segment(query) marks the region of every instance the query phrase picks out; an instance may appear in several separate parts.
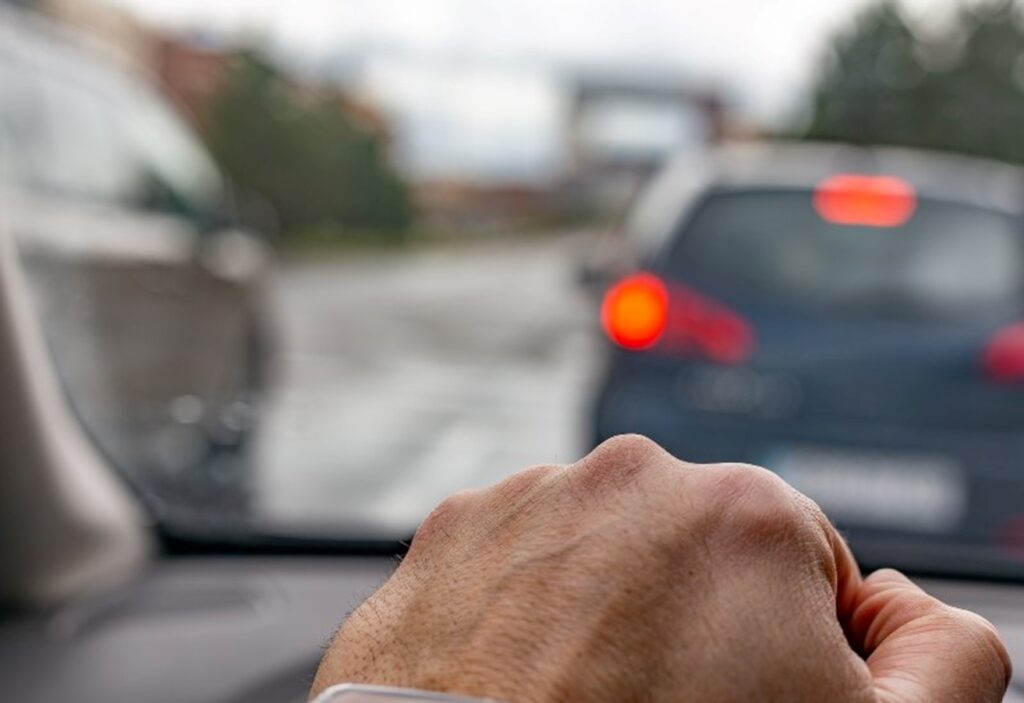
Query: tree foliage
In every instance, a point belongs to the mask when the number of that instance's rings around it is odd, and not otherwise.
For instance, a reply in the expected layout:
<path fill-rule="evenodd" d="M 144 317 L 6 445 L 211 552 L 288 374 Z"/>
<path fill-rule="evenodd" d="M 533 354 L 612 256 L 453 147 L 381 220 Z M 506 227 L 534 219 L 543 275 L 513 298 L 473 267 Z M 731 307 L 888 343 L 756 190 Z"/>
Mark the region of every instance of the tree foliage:
<path fill-rule="evenodd" d="M 382 137 L 363 127 L 346 113 L 337 94 L 320 94 L 294 86 L 269 62 L 251 50 L 236 58 L 211 107 L 207 133 L 212 152 L 239 187 L 263 195 L 276 209 L 284 234 L 313 230 L 339 229 L 402 231 L 408 226 L 410 217 L 406 188 L 389 165 Z"/>
<path fill-rule="evenodd" d="M 977 3 L 959 8 L 950 27 L 940 34 L 924 37 L 915 33 L 892 0 L 886 0 L 864 11 L 849 30 L 835 37 L 826 66 L 820 74 L 814 90 L 812 119 L 805 133 L 808 138 L 941 149 L 1024 162 L 1024 64 L 1024 36 L 1019 5 L 1011 0 Z"/>

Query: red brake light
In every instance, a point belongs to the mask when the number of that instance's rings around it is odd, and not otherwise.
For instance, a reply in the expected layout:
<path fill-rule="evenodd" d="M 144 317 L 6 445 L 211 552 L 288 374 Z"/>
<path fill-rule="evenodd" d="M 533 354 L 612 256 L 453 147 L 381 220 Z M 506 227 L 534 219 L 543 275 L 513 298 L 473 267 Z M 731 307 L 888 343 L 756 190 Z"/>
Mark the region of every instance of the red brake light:
<path fill-rule="evenodd" d="M 984 356 L 984 363 L 985 369 L 991 378 L 1000 382 L 1017 382 L 1024 381 L 1024 321 L 1007 326 L 995 334 L 987 346 Z"/>
<path fill-rule="evenodd" d="M 601 314 L 603 327 L 612 341 L 627 349 L 639 350 L 652 346 L 664 332 L 668 315 L 668 292 L 663 282 L 653 275 L 644 273 L 629 277 L 611 288 L 604 298 Z"/>
<path fill-rule="evenodd" d="M 755 340 L 753 329 L 744 319 L 724 306 L 709 300 L 694 291 L 679 285 L 668 286 L 654 275 L 643 273 L 625 279 L 613 287 L 606 295 L 602 308 L 602 321 L 604 329 L 613 342 L 629 350 L 644 350 L 657 344 L 665 350 L 700 355 L 718 363 L 733 364 L 745 362 L 754 350 Z"/>
<path fill-rule="evenodd" d="M 837 174 L 822 181 L 814 191 L 814 206 L 820 217 L 829 222 L 837 224 L 866 226 L 884 228 L 902 226 L 913 216 L 917 206 L 917 198 L 913 187 L 903 180 L 889 176 L 875 176 L 848 174 Z"/>
<path fill-rule="evenodd" d="M 754 339 L 752 331 L 748 323 L 738 316 L 725 310 L 717 310 L 705 320 L 698 335 L 698 339 L 708 357 L 717 362 L 725 364 L 737 364 L 746 361 L 752 352 Z"/>
<path fill-rule="evenodd" d="M 670 311 L 665 340 L 665 345 L 678 351 L 695 351 L 713 361 L 724 364 L 736 364 L 745 362 L 753 352 L 755 344 L 754 331 L 747 321 L 721 304 L 713 301 L 687 287 L 676 285 L 670 291 Z"/>

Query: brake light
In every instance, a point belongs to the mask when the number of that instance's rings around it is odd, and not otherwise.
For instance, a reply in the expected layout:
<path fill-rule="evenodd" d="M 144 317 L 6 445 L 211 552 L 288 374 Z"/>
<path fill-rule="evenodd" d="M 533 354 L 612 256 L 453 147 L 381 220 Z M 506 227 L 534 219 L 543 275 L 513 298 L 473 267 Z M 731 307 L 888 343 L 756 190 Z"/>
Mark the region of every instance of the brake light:
<path fill-rule="evenodd" d="M 603 327 L 613 342 L 627 349 L 638 350 L 647 348 L 655 344 L 664 332 L 668 314 L 668 292 L 663 282 L 655 276 L 645 273 L 629 277 L 611 288 L 605 297 L 601 310 Z"/>
<path fill-rule="evenodd" d="M 609 291 L 602 307 L 602 323 L 610 339 L 618 345 L 631 350 L 643 350 L 656 345 L 668 352 L 701 356 L 718 363 L 733 364 L 746 362 L 754 350 L 755 336 L 752 327 L 738 314 L 686 287 L 674 284 L 669 287 L 654 275 L 642 273 L 623 280 Z"/>
<path fill-rule="evenodd" d="M 753 352 L 755 344 L 754 330 L 747 321 L 723 305 L 710 299 L 687 287 L 677 285 L 670 288 L 670 309 L 664 346 L 670 351 L 701 355 L 720 364 L 738 364 L 747 361 Z"/>
<path fill-rule="evenodd" d="M 983 359 L 985 370 L 992 379 L 1001 382 L 1007 383 L 1024 381 L 1024 322 L 1018 322 L 1005 327 L 995 334 L 986 348 Z"/>
<path fill-rule="evenodd" d="M 822 181 L 815 190 L 813 201 L 815 209 L 821 218 L 834 224 L 855 225 L 883 228 L 903 226 L 913 215 L 917 206 L 916 192 L 909 183 L 891 176 L 874 176 L 851 174 L 837 174 Z"/>

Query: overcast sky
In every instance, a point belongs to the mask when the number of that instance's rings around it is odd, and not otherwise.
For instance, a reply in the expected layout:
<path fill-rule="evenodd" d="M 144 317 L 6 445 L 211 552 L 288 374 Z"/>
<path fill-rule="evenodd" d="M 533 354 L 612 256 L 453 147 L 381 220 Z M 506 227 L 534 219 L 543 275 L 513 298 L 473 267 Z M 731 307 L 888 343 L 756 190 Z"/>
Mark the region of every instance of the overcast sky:
<path fill-rule="evenodd" d="M 869 0 L 106 0 L 128 8 L 152 22 L 192 30 L 263 37 L 288 54 L 314 66 L 340 57 L 373 56 L 361 79 L 388 107 L 396 110 L 410 158 L 428 170 L 443 161 L 486 170 L 488 161 L 502 161 L 507 168 L 540 168 L 552 160 L 559 104 L 544 68 L 552 66 L 659 69 L 719 87 L 744 117 L 775 124 L 792 114 L 804 94 L 828 37 Z M 915 17 L 949 8 L 950 0 L 903 0 Z"/>

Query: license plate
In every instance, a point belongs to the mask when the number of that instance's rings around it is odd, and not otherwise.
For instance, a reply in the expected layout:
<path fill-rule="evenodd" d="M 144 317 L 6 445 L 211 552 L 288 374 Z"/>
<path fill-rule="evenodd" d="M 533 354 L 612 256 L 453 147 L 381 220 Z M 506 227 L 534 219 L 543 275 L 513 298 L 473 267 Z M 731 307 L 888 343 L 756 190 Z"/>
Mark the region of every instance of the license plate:
<path fill-rule="evenodd" d="M 770 451 L 765 464 L 798 490 L 815 500 L 831 519 L 843 525 L 904 529 L 922 532 L 944 532 L 956 527 L 966 511 L 967 494 L 964 474 L 955 461 L 943 456 L 855 452 L 813 447 L 789 447 Z"/>

